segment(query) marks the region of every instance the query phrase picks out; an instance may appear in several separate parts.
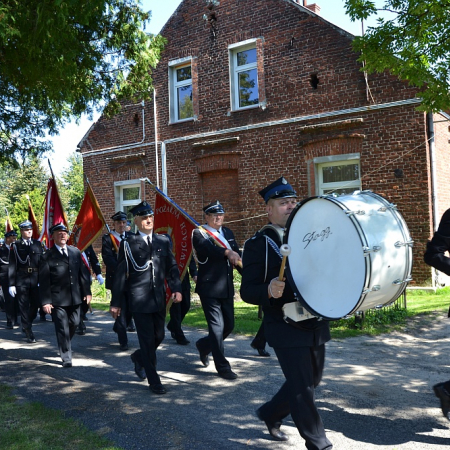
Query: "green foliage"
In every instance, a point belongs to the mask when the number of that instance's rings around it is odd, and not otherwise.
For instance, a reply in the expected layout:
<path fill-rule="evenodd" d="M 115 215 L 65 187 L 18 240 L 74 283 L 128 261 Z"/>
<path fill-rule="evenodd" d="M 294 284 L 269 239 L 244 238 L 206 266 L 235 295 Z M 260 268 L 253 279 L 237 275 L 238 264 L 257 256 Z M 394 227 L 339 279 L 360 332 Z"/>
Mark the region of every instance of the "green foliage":
<path fill-rule="evenodd" d="M 448 110 L 450 106 L 450 91 L 449 87 L 450 75 L 450 40 L 447 33 L 450 28 L 450 0 L 384 0 L 382 8 L 376 8 L 376 3 L 382 3 L 366 0 L 345 0 L 346 11 L 352 21 L 365 19 L 380 12 L 388 13 L 388 17 L 377 17 L 377 27 L 369 27 L 363 37 L 355 37 L 353 44 L 355 51 L 360 52 L 359 61 L 366 63 L 364 69 L 368 73 L 388 71 L 421 90 L 419 96 L 423 99 L 419 109 L 429 112 L 433 111 Z"/>
<path fill-rule="evenodd" d="M 142 11 L 136 0 L 7 0 L 0 3 L 0 160 L 9 160 L 29 154 L 39 154 L 50 149 L 51 145 L 45 138 L 46 131 L 51 135 L 56 134 L 59 127 L 72 117 L 79 118 L 84 112 L 91 116 L 94 110 L 106 104 L 105 115 L 118 112 L 122 100 L 136 101 L 150 98 L 152 94 L 151 68 L 155 67 L 165 42 L 164 38 L 147 34 L 143 28 L 150 18 L 150 13 Z"/>
<path fill-rule="evenodd" d="M 47 185 L 49 175 L 42 163 L 37 157 L 32 156 L 25 159 L 23 163 L 15 165 L 7 164 L 0 166 L 0 183 L 3 188 L 0 191 L 0 210 L 1 230 L 4 231 L 4 224 L 6 219 L 5 208 L 7 208 L 13 225 L 17 231 L 17 225 L 28 218 L 28 201 L 25 196 L 28 195 L 37 219 L 38 223 L 42 224 L 44 201 Z"/>
<path fill-rule="evenodd" d="M 68 158 L 69 166 L 62 174 L 58 186 L 62 203 L 66 213 L 70 226 L 73 225 L 80 210 L 84 195 L 83 164 L 81 153 L 73 153 Z"/>

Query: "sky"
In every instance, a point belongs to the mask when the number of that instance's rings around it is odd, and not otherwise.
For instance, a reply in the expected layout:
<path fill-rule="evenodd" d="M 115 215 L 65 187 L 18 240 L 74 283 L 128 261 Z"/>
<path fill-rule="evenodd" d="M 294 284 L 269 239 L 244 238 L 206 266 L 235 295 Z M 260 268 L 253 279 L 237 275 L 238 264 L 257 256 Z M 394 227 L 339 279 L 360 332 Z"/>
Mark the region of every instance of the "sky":
<path fill-rule="evenodd" d="M 60 130 L 60 135 L 49 138 L 53 141 L 54 153 L 48 155 L 55 175 L 59 175 L 68 167 L 67 158 L 76 151 L 77 145 L 89 129 L 93 122 L 88 120 L 87 117 L 83 117 L 78 125 L 73 121 Z M 308 4 L 317 3 L 321 9 L 320 14 L 324 19 L 340 27 L 354 35 L 361 35 L 361 31 L 362 27 L 360 22 L 351 22 L 349 18 L 345 15 L 344 0 L 308 0 Z M 142 0 L 142 9 L 152 12 L 152 18 L 147 29 L 150 32 L 155 34 L 159 32 L 181 2 L 181 0 Z M 375 25 L 374 21 L 364 25 L 367 29 L 367 25 Z M 378 0 L 377 4 L 382 4 L 382 0 Z M 98 115 L 94 117 L 94 122 L 98 117 Z M 206 0 L 197 0 L 202 3 Z M 251 0 L 248 0 L 248 4 L 251 5 Z"/>

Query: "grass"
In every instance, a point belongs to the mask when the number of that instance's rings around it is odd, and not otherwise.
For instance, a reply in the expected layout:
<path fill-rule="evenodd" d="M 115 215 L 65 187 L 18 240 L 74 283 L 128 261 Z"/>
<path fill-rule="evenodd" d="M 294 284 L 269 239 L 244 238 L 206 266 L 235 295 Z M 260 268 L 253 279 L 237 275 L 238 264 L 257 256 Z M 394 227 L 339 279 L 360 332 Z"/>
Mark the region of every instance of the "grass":
<path fill-rule="evenodd" d="M 391 306 L 376 310 L 365 311 L 362 324 L 361 315 L 353 316 L 347 319 L 343 319 L 330 322 L 332 338 L 339 339 L 364 335 L 376 335 L 406 329 L 408 318 L 420 315 L 426 315 L 438 311 L 444 314 L 448 309 L 450 302 L 450 286 L 436 291 L 422 290 L 408 290 L 406 296 L 407 309 L 403 305 L 402 297 Z M 235 324 L 234 333 L 246 335 L 255 335 L 261 323 L 258 317 L 258 307 L 244 302 L 236 295 L 235 304 Z M 197 296 L 193 294 L 190 310 L 182 323 L 186 326 L 203 329 L 207 328 L 202 308 Z M 94 299 L 92 304 L 94 309 L 109 310 L 109 300 L 107 292 L 103 286 L 93 283 L 93 295 Z M 235 280 L 235 287 L 237 294 L 239 291 L 240 279 L 238 275 Z M 194 285 L 192 285 L 191 293 L 194 289 Z"/>
<path fill-rule="evenodd" d="M 93 432 L 74 420 L 65 418 L 63 413 L 46 408 L 38 403 L 20 403 L 11 393 L 11 388 L 0 384 L 0 448 L 6 450 L 82 450 L 89 449 L 118 450 L 111 442 Z"/>

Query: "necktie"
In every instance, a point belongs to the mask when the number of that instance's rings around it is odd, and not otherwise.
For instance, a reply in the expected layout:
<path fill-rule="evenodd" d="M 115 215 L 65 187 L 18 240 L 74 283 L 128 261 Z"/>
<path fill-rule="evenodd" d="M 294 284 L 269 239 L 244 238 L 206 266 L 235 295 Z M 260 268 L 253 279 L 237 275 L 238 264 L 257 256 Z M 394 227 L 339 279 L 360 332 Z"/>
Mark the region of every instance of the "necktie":
<path fill-rule="evenodd" d="M 147 236 L 147 242 L 149 249 L 151 255 L 152 252 L 152 242 L 150 236 Z"/>
<path fill-rule="evenodd" d="M 120 239 L 123 240 L 123 234 L 120 234 Z"/>
<path fill-rule="evenodd" d="M 67 256 L 66 250 L 65 248 L 61 248 L 61 252 L 63 256 L 67 258 L 68 254 Z"/>

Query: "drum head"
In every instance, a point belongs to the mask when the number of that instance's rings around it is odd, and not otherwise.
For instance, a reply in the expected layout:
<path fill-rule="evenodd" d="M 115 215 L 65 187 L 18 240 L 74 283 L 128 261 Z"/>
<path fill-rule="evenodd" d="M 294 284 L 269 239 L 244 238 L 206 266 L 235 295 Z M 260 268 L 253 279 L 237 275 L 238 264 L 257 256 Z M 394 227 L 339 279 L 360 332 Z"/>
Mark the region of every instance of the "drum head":
<path fill-rule="evenodd" d="M 285 242 L 292 248 L 286 266 L 286 275 L 293 288 L 301 297 L 300 301 L 307 310 L 316 316 L 331 320 L 339 319 L 346 316 L 356 308 L 366 284 L 366 268 L 367 260 L 364 255 L 363 247 L 368 244 L 362 241 L 364 235 L 358 232 L 358 223 L 352 220 L 346 213 L 343 208 L 329 198 L 319 198 L 315 197 L 300 203 L 290 215 L 286 228 Z"/>

